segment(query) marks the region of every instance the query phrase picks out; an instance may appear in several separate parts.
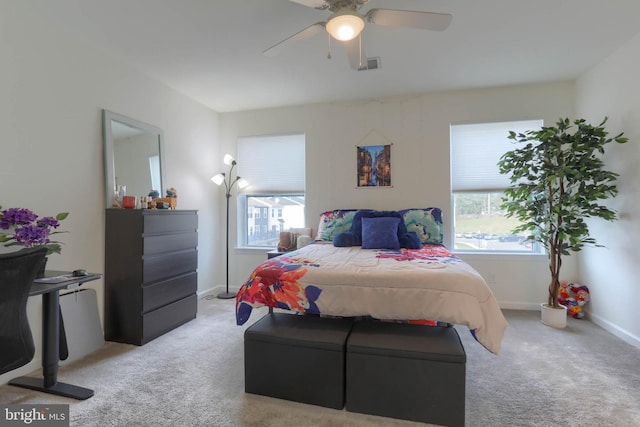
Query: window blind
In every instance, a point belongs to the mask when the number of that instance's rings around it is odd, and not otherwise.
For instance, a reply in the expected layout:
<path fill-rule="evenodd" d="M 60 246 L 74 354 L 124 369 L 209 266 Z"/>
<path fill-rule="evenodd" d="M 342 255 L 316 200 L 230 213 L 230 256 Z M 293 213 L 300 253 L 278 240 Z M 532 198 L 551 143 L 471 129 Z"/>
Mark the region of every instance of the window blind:
<path fill-rule="evenodd" d="M 505 152 L 515 149 L 518 146 L 508 139 L 509 131 L 521 132 L 540 129 L 543 125 L 543 120 L 525 120 L 517 121 L 471 124 L 451 125 L 450 130 L 451 165 L 451 178 L 452 192 L 488 192 L 501 191 L 510 186 L 509 176 L 500 174 L 497 164 L 500 158 Z"/>
<path fill-rule="evenodd" d="M 255 194 L 266 193 L 304 193 L 305 187 L 305 137 L 302 133 L 293 135 L 277 135 L 242 137 L 238 139 L 238 174 L 247 180 L 251 186 L 245 190 Z"/>

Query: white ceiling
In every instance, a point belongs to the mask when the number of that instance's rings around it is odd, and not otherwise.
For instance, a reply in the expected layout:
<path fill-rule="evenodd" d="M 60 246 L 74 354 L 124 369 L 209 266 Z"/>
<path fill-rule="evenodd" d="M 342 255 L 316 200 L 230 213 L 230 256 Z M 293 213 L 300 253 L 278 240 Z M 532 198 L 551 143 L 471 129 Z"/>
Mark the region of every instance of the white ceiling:
<path fill-rule="evenodd" d="M 381 58 L 381 69 L 366 71 L 351 71 L 343 47 L 337 42 L 331 42 L 332 59 L 327 59 L 328 37 L 325 32 L 285 50 L 275 57 L 266 57 L 261 51 L 311 24 L 326 20 L 329 12 L 312 9 L 287 0 L 19 0 L 29 2 L 33 8 L 63 28 L 158 80 L 219 112 L 342 100 L 397 96 L 435 91 L 574 79 L 640 31 L 640 0 L 372 0 L 360 10 L 364 12 L 373 7 L 450 13 L 454 16 L 450 28 L 441 32 L 367 25 L 363 32 L 363 43 L 367 56 Z"/>

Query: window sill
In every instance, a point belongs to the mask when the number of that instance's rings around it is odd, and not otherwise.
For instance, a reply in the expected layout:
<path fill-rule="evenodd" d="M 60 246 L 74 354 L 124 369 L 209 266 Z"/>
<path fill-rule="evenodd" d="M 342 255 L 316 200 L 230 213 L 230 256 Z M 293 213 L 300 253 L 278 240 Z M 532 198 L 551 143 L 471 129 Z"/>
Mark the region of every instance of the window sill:
<path fill-rule="evenodd" d="M 452 251 L 452 253 L 460 258 L 467 260 L 492 260 L 501 261 L 507 259 L 513 259 L 513 257 L 517 257 L 519 261 L 548 262 L 548 258 L 546 254 L 534 253 L 503 252 L 496 252 Z"/>
<path fill-rule="evenodd" d="M 276 247 L 254 247 L 245 246 L 241 247 L 236 247 L 234 248 L 234 252 L 238 254 L 250 254 L 252 255 L 265 254 L 271 251 L 276 249 Z"/>

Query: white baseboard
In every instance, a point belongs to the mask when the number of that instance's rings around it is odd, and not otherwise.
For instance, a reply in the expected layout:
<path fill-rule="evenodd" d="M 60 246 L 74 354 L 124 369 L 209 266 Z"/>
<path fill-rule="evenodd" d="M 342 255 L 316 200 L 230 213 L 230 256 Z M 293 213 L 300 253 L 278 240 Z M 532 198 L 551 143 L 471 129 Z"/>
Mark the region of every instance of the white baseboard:
<path fill-rule="evenodd" d="M 629 344 L 639 349 L 640 349 L 640 337 L 636 336 L 632 334 L 628 331 L 620 327 L 601 317 L 587 311 L 587 318 L 600 327 L 618 337 Z"/>
<path fill-rule="evenodd" d="M 628 331 L 609 321 L 588 311 L 585 311 L 585 319 L 592 321 L 595 324 L 633 346 L 640 349 L 640 337 L 634 335 Z M 499 301 L 499 305 L 501 309 L 524 310 L 530 310 L 535 311 L 540 310 L 540 305 L 531 303 L 508 301 Z"/>
<path fill-rule="evenodd" d="M 198 291 L 197 293 L 198 299 L 200 299 L 211 296 L 215 296 L 221 293 L 226 292 L 226 286 L 219 285 L 202 291 Z M 238 292 L 240 288 L 235 288 L 230 286 L 229 289 L 230 292 Z"/>
<path fill-rule="evenodd" d="M 215 295 L 221 292 L 222 287 L 213 287 L 202 291 L 198 291 L 197 293 L 198 299 L 201 299 L 206 297 L 210 295 Z"/>

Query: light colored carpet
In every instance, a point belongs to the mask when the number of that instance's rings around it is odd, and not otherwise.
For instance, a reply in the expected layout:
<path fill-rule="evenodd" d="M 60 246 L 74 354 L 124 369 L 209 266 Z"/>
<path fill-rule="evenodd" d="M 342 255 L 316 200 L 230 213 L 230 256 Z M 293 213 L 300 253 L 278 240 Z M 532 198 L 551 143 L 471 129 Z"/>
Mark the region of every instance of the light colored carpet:
<path fill-rule="evenodd" d="M 31 391 L 7 385 L 0 386 L 0 402 L 17 404 L 34 403 L 69 403 L 72 426 L 238 426 L 242 427 L 283 426 L 346 426 L 350 427 L 381 426 L 415 426 L 423 424 L 319 407 L 244 393 L 243 348 L 243 333 L 248 324 L 241 327 L 235 325 L 234 300 L 202 299 L 199 305 L 198 318 L 142 347 L 110 343 L 90 356 L 61 368 L 58 380 L 95 389 L 95 396 L 83 402 Z M 504 311 L 509 323 L 501 355 L 495 356 L 474 341 L 466 327 L 457 327 L 467 353 L 466 418 L 468 426 L 640 426 L 640 351 L 589 322 L 569 318 L 567 329 L 557 330 L 540 324 L 538 312 L 520 311 Z M 248 323 L 258 320 L 267 310 L 256 310 Z"/>

